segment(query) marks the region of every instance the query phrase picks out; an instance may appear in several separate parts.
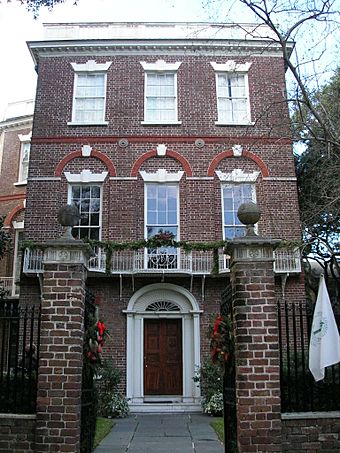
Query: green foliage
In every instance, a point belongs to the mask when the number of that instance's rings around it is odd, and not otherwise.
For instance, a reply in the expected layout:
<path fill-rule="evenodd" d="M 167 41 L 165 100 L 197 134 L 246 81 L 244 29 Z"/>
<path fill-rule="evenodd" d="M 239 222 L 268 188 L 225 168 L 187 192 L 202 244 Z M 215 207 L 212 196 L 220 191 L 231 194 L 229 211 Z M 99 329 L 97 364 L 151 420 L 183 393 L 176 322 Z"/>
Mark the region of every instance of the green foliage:
<path fill-rule="evenodd" d="M 340 68 L 338 68 L 330 82 L 311 96 L 311 102 L 322 120 L 322 125 L 300 105 L 292 118 L 300 138 L 305 146 L 304 152 L 295 156 L 300 212 L 304 239 L 306 244 L 303 251 L 305 257 L 312 254 L 323 268 L 326 275 L 330 272 L 340 291 L 340 270 L 339 266 L 340 244 L 340 186 L 339 181 L 340 165 Z M 334 140 L 335 136 L 339 137 L 338 141 Z"/>
<path fill-rule="evenodd" d="M 210 361 L 207 361 L 198 369 L 196 374 L 193 379 L 195 383 L 200 386 L 201 390 L 203 411 L 212 415 L 221 415 L 221 411 L 223 411 L 223 376 L 224 372 L 222 367 L 218 364 L 215 364 Z"/>
<path fill-rule="evenodd" d="M 129 415 L 129 407 L 126 399 L 120 392 L 118 387 L 121 379 L 121 373 L 116 369 L 108 361 L 104 361 L 99 371 L 96 381 L 96 387 L 98 406 L 98 414 L 103 417 L 113 417 L 122 418 Z"/>
<path fill-rule="evenodd" d="M 102 351 L 105 343 L 105 339 L 108 335 L 107 329 L 104 323 L 99 320 L 94 316 L 90 316 L 88 326 L 85 332 L 84 339 L 84 346 L 83 351 L 84 357 L 84 361 L 88 369 L 90 369 L 94 374 L 94 375 L 98 374 L 98 368 L 102 363 Z"/>

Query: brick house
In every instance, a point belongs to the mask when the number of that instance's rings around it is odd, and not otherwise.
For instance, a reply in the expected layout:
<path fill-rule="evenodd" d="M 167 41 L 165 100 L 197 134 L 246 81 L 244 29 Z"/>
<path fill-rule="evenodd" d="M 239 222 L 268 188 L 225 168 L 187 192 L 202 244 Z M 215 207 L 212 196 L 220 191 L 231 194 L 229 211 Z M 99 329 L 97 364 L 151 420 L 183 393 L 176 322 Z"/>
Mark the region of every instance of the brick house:
<path fill-rule="evenodd" d="M 4 218 L 4 227 L 11 233 L 12 241 L 11 252 L 7 254 L 0 262 L 0 281 L 8 292 L 9 298 L 18 299 L 19 293 L 19 289 L 18 282 L 20 277 L 21 255 L 19 244 L 22 238 L 24 225 L 24 215 L 27 179 L 30 150 L 30 142 L 32 129 L 34 105 L 33 101 L 23 101 L 9 104 L 4 117 L 0 124 L 0 216 Z"/>
<path fill-rule="evenodd" d="M 57 210 L 68 202 L 79 206 L 81 221 L 73 230 L 74 238 L 101 240 L 87 266 L 87 285 L 98 301 L 100 316 L 108 326 L 111 334 L 103 352 L 123 374 L 123 386 L 132 409 L 138 411 L 199 410 L 200 394 L 192 379 L 198 367 L 210 353 L 207 333 L 211 313 L 219 312 L 222 294 L 229 285 L 228 258 L 220 248 L 218 257 L 219 275 L 212 275 L 215 260 L 213 251 L 185 250 L 172 247 L 136 248 L 136 242 L 166 232 L 177 241 L 209 244 L 243 235 L 246 228 L 238 222 L 236 215 L 239 204 L 255 200 L 263 212 L 257 227 L 257 234 L 292 241 L 301 239 L 296 184 L 285 92 L 285 70 L 280 48 L 271 40 L 267 27 L 177 23 L 109 23 L 83 24 L 50 24 L 45 26 L 46 40 L 28 43 L 38 75 L 25 219 L 25 239 L 41 243 L 61 236 L 63 230 L 57 221 Z M 275 254 L 274 266 L 277 297 L 296 298 L 305 295 L 299 256 L 292 250 L 279 249 Z M 40 291 L 38 278 L 41 268 L 39 250 L 27 250 L 25 258 L 21 295 L 26 300 L 39 301 Z M 118 250 L 112 246 L 112 242 L 129 243 L 131 248 Z M 105 244 L 111 240 L 112 251 L 108 261 Z"/>

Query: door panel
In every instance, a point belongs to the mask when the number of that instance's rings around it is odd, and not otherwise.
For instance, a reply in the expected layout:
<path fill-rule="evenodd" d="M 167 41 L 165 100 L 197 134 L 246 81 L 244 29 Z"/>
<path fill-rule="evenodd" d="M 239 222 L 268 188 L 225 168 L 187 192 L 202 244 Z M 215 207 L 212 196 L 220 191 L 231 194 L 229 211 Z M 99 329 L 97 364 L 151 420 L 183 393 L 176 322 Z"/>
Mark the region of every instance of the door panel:
<path fill-rule="evenodd" d="M 144 395 L 182 395 L 182 321 L 179 319 L 144 319 Z"/>

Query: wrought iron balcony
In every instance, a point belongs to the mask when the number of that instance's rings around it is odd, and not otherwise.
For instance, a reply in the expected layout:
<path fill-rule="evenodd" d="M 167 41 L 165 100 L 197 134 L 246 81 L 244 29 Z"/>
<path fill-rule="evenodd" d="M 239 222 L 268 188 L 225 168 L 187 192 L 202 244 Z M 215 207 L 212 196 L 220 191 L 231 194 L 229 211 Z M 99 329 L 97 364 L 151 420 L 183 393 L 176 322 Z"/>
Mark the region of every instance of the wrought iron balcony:
<path fill-rule="evenodd" d="M 194 251 L 187 252 L 179 248 L 162 248 L 158 249 L 150 249 L 114 251 L 108 264 L 110 274 L 155 274 L 164 273 L 171 274 L 207 275 L 211 273 L 214 267 L 214 259 L 212 251 Z M 301 265 L 300 256 L 298 250 L 279 249 L 274 252 L 274 272 L 278 274 L 283 273 L 297 273 L 301 272 Z M 43 251 L 36 249 L 32 250 L 28 249 L 25 252 L 23 269 L 26 274 L 43 272 Z M 94 251 L 96 256 L 90 258 L 88 264 L 88 272 L 105 273 L 107 266 L 106 252 L 97 246 Z M 226 255 L 220 249 L 218 259 L 219 273 L 229 272 L 229 261 Z"/>

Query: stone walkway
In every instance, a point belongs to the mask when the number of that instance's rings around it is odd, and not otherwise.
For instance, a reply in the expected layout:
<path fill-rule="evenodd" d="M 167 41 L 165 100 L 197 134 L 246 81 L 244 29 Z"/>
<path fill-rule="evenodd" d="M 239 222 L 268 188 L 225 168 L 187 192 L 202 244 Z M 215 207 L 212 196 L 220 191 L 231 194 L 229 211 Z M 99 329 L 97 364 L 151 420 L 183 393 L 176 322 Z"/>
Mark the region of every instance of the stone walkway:
<path fill-rule="evenodd" d="M 115 425 L 109 434 L 94 451 L 94 453 L 122 453 L 126 452 L 131 453 L 224 453 L 224 447 L 218 439 L 216 434 L 210 425 L 214 418 L 201 414 L 135 414 L 125 419 L 115 419 Z"/>

